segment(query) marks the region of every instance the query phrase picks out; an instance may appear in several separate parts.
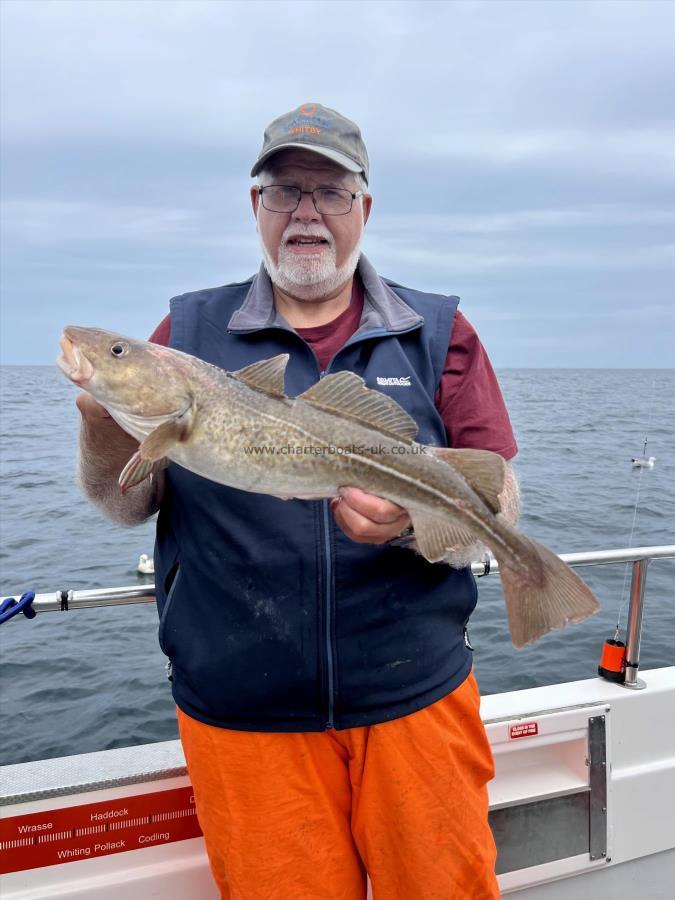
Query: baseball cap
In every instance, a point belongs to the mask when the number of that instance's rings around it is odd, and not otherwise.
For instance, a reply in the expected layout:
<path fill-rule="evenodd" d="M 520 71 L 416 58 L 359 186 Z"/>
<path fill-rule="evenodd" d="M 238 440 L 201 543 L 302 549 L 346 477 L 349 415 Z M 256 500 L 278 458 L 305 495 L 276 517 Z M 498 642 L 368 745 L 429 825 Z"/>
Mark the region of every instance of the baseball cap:
<path fill-rule="evenodd" d="M 274 153 L 286 149 L 305 149 L 325 156 L 352 173 L 362 173 L 367 183 L 369 171 L 368 154 L 359 129 L 356 124 L 336 111 L 316 103 L 306 103 L 276 119 L 265 129 L 262 149 L 251 171 L 251 177 L 255 177 Z"/>

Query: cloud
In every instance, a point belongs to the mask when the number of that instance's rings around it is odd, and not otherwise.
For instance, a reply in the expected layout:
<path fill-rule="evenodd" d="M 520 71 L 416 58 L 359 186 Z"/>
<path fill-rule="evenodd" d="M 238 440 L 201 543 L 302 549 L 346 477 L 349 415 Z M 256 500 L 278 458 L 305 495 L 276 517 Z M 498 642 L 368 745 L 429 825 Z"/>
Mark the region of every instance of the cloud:
<path fill-rule="evenodd" d="M 675 244 L 636 247 L 620 254 L 611 249 L 553 248 L 543 250 L 535 248 L 525 251 L 489 249 L 483 252 L 469 251 L 462 252 L 441 245 L 434 248 L 417 244 L 406 239 L 394 244 L 390 241 L 382 241 L 371 234 L 368 242 L 378 259 L 391 264 L 412 266 L 423 272 L 434 271 L 454 275 L 467 272 L 499 272 L 505 269 L 524 269 L 533 272 L 539 269 L 606 269 L 610 267 L 615 270 L 651 268 L 671 268 L 675 266 Z"/>
<path fill-rule="evenodd" d="M 518 209 L 473 214 L 463 213 L 447 213 L 407 215 L 385 214 L 377 218 L 377 229 L 379 233 L 414 232 L 429 234 L 500 234 L 525 231 L 533 229 L 606 228 L 612 229 L 630 226 L 654 226 L 675 225 L 675 209 L 662 209 L 646 206 L 635 206 L 608 204 L 585 207 L 569 208 Z"/>
<path fill-rule="evenodd" d="M 543 166 L 547 169 L 566 170 L 620 174 L 638 172 L 642 177 L 675 178 L 675 129 L 663 126 L 649 129 L 606 129 L 566 130 L 552 129 L 533 131 L 523 129 L 517 132 L 493 131 L 463 131 L 459 134 L 444 132 L 432 133 L 420 136 L 413 146 L 409 144 L 401 148 L 408 155 L 413 152 L 420 159 L 426 157 L 432 160 L 470 160 L 473 165 L 489 166 L 507 170 L 516 167 Z"/>
<path fill-rule="evenodd" d="M 52 245 L 80 241 L 85 243 L 101 240 L 123 240 L 149 242 L 167 239 L 182 240 L 193 234 L 200 219 L 200 213 L 194 210 L 115 206 L 62 200 L 27 199 L 11 200 L 2 205 L 2 222 L 6 237 L 34 245 Z"/>
<path fill-rule="evenodd" d="M 150 333 L 172 294 L 245 277 L 257 268 L 259 253 L 248 201 L 249 172 L 268 120 L 304 101 L 318 100 L 359 121 L 371 155 L 375 204 L 365 237 L 366 251 L 383 274 L 423 289 L 462 293 L 470 317 L 487 330 L 494 358 L 519 364 L 598 363 L 672 364 L 672 273 L 675 239 L 675 137 L 673 108 L 675 4 L 652 2 L 362 2 L 357 6 L 331 2 L 183 2 L 28 0 L 2 3 L 1 104 L 3 235 L 3 361 L 50 361 L 52 336 L 64 320 L 97 322 L 139 334 Z M 637 307 L 646 339 L 629 352 Z M 603 349 L 586 333 L 599 316 L 603 321 Z M 564 349 L 557 353 L 550 328 L 566 333 Z"/>

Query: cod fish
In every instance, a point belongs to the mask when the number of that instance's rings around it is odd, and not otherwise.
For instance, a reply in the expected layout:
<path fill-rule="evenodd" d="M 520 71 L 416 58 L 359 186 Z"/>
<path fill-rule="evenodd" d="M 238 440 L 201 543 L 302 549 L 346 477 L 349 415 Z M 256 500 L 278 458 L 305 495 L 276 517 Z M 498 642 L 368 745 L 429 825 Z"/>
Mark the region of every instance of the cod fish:
<path fill-rule="evenodd" d="M 294 399 L 284 393 L 284 375 L 289 356 L 285 353 L 230 373 L 180 351 L 96 329 L 68 326 L 61 340 L 60 368 L 77 385 L 91 394 L 141 446 L 120 474 L 120 488 L 125 491 L 157 471 L 170 460 L 207 479 L 239 489 L 287 498 L 312 499 L 336 497 L 341 487 L 354 486 L 400 505 L 409 512 L 419 552 L 430 562 L 441 562 L 448 553 L 479 541 L 488 546 L 498 561 L 513 643 L 519 648 L 570 622 L 580 622 L 600 609 L 597 601 L 583 581 L 551 551 L 514 529 L 499 510 L 506 465 L 500 456 L 488 451 L 429 447 L 415 442 L 417 424 L 392 398 L 366 387 L 363 379 L 350 372 L 331 373 Z"/>

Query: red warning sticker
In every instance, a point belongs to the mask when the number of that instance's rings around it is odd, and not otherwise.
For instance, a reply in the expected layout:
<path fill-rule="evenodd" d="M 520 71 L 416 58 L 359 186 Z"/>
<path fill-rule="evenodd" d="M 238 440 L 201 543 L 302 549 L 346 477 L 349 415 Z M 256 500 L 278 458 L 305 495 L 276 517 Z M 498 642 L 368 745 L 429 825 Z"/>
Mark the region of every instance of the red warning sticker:
<path fill-rule="evenodd" d="M 0 874 L 53 865 L 197 837 L 202 833 L 197 819 L 192 786 L 180 788 L 7 818 L 0 820 Z"/>
<path fill-rule="evenodd" d="M 537 735 L 538 733 L 538 722 L 528 722 L 526 723 L 518 723 L 509 727 L 509 738 L 513 739 Z"/>

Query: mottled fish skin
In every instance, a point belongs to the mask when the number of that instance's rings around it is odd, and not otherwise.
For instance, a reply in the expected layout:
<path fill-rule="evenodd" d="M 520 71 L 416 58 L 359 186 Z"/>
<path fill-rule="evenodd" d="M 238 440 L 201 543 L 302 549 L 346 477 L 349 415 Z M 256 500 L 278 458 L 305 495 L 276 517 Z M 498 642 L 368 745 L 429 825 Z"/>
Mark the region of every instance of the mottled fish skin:
<path fill-rule="evenodd" d="M 519 647 L 571 621 L 580 621 L 600 608 L 587 586 L 552 553 L 518 532 L 499 512 L 497 497 L 503 484 L 504 462 L 486 451 L 441 451 L 412 441 L 414 423 L 389 397 L 364 389 L 363 382 L 347 372 L 329 377 L 296 399 L 283 394 L 283 371 L 288 357 L 277 357 L 233 374 L 176 350 L 98 330 L 69 327 L 65 329 L 59 365 L 79 386 L 90 392 L 131 435 L 141 442 L 138 458 L 121 477 L 132 483 L 148 475 L 160 454 L 203 477 L 235 488 L 282 497 L 314 498 L 338 496 L 339 488 L 350 485 L 399 504 L 410 513 L 420 552 L 432 562 L 440 561 L 450 549 L 479 540 L 490 548 L 499 562 L 514 643 Z M 366 448 L 363 452 L 291 453 L 277 452 L 288 446 Z M 330 396 L 327 408 L 323 394 L 336 389 L 337 401 Z M 253 452 L 256 447 L 278 448 L 276 452 Z M 353 417 L 361 402 L 366 413 Z M 461 472 L 441 453 L 450 454 Z"/>

